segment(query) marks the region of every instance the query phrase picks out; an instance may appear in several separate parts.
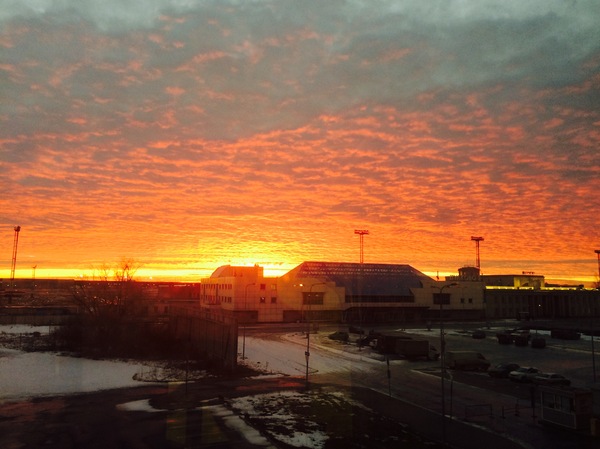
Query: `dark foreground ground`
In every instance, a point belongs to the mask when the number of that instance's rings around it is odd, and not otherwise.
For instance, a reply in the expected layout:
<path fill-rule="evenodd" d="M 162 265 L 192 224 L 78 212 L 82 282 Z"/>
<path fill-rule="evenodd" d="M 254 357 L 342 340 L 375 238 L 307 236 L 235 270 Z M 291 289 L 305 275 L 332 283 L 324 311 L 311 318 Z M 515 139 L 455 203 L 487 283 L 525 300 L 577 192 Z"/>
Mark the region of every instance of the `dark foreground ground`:
<path fill-rule="evenodd" d="M 355 394 L 351 391 L 332 387 L 314 387 L 307 393 L 301 379 L 282 378 L 257 380 L 239 379 L 201 382 L 187 385 L 131 388 L 78 395 L 34 399 L 21 402 L 0 404 L 0 449 L 35 448 L 96 448 L 100 449 L 121 448 L 245 448 L 267 447 L 288 448 L 295 447 L 277 439 L 273 435 L 293 435 L 297 431 L 301 431 L 305 422 L 316 422 L 328 438 L 321 446 L 307 440 L 305 447 L 342 448 L 432 448 L 441 447 L 418 436 L 398 420 L 364 406 L 361 399 L 370 398 L 368 393 Z M 222 416 L 210 411 L 216 403 L 231 408 L 230 398 L 282 391 L 292 388 L 312 396 L 311 403 L 286 404 L 286 410 L 302 418 L 274 428 L 267 418 L 279 412 L 265 407 L 260 414 L 240 416 L 243 420 L 262 434 L 262 442 L 252 439 L 252 443 L 239 431 L 226 424 Z M 155 412 L 123 410 L 119 405 L 147 399 Z M 350 400 L 323 401 L 323 396 L 344 397 Z"/>
<path fill-rule="evenodd" d="M 442 428 L 440 415 L 417 406 L 364 388 L 313 384 L 306 390 L 303 378 L 283 378 L 209 379 L 194 383 L 121 389 L 85 394 L 31 399 L 26 401 L 0 404 L 0 448 L 5 449 L 88 449 L 132 448 L 137 449 L 225 448 L 247 449 L 259 447 L 289 449 L 293 447 L 332 449 L 386 448 L 417 449 L 445 447 L 438 442 L 445 438 L 449 447 L 470 449 L 557 448 L 545 438 L 538 443 L 522 445 L 495 433 L 458 421 L 447 420 Z M 236 398 L 274 396 L 279 392 L 279 401 L 264 401 L 250 414 L 236 408 Z M 288 441 L 302 431 L 313 432 L 316 423 L 318 434 L 327 436 L 326 440 L 316 441 L 297 439 L 292 443 Z M 136 412 L 121 406 L 136 402 L 149 405 Z M 248 430 L 240 430 L 240 423 L 258 431 L 248 439 Z M 594 442 L 582 440 L 580 447 L 591 448 Z M 290 414 L 281 422 L 281 416 Z M 298 392 L 288 397 L 288 392 Z"/>

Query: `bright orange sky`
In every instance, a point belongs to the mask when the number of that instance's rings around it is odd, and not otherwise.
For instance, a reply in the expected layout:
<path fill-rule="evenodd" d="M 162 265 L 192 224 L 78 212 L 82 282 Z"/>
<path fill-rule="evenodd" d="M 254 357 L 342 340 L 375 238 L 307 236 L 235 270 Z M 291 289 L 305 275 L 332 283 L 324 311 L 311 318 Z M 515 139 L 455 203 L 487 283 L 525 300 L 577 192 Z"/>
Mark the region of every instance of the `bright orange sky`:
<path fill-rule="evenodd" d="M 199 280 L 223 264 L 261 264 L 269 274 L 281 274 L 305 260 L 359 262 L 359 238 L 353 230 L 365 228 L 365 263 L 406 263 L 430 275 L 455 274 L 461 265 L 475 265 L 475 246 L 469 237 L 481 235 L 481 263 L 484 274 L 534 272 L 550 278 L 598 280 L 596 249 L 600 248 L 600 27 L 600 5 L 594 0 L 569 4 L 559 0 L 499 2 L 415 1 L 341 2 L 306 1 L 198 2 L 155 0 L 150 7 L 107 0 L 94 9 L 79 1 L 23 0 L 1 9 L 0 34 L 0 277 L 9 278 L 15 225 L 21 225 L 16 277 L 37 277 L 89 276 L 101 265 L 114 265 L 126 257 L 141 263 L 140 278 Z"/>

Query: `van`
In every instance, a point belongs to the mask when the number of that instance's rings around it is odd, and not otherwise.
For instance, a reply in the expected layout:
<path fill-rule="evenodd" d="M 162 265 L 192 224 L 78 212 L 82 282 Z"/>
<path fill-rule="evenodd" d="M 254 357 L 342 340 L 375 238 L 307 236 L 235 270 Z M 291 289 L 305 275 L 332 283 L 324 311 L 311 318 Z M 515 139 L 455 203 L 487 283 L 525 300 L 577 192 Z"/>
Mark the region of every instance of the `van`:
<path fill-rule="evenodd" d="M 449 351 L 445 353 L 444 362 L 446 367 L 452 369 L 461 370 L 482 371 L 486 371 L 489 367 L 491 363 L 480 353 L 475 351 Z"/>

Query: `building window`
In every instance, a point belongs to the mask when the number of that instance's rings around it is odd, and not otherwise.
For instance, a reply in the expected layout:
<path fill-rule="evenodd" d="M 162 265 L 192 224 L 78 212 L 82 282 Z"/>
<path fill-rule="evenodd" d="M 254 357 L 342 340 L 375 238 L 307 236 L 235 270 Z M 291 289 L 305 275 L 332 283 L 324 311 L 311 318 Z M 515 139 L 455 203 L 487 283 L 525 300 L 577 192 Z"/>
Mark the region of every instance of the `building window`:
<path fill-rule="evenodd" d="M 271 297 L 271 304 L 276 304 L 277 302 L 277 298 L 275 297 Z"/>
<path fill-rule="evenodd" d="M 277 289 L 277 284 L 271 284 L 271 289 L 272 291 L 276 291 Z"/>
<path fill-rule="evenodd" d="M 262 304 L 266 303 L 266 298 L 264 297 L 260 297 L 260 303 Z"/>
<path fill-rule="evenodd" d="M 266 284 L 260 284 L 260 290 L 265 290 L 266 288 Z"/>
<path fill-rule="evenodd" d="M 324 303 L 324 292 L 302 292 L 303 296 L 303 304 L 306 305 L 323 305 Z"/>
<path fill-rule="evenodd" d="M 461 304 L 464 304 L 465 303 L 465 299 L 463 298 L 460 299 Z"/>

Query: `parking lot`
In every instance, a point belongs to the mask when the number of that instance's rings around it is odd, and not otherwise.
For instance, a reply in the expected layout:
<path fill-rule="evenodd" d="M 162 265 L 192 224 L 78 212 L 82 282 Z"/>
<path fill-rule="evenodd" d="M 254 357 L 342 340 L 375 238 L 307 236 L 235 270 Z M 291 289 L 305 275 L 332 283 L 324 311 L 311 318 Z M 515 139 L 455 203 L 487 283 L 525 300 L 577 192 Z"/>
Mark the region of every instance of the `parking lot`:
<path fill-rule="evenodd" d="M 390 395 L 437 412 L 441 412 L 441 404 L 445 402 L 445 412 L 458 421 L 472 422 L 502 434 L 511 435 L 536 447 L 567 447 L 571 448 L 594 447 L 598 443 L 591 437 L 579 433 L 576 440 L 573 433 L 564 429 L 554 429 L 538 422 L 540 415 L 540 387 L 532 383 L 511 381 L 507 378 L 493 378 L 485 371 L 446 370 L 445 395 L 440 383 L 441 360 L 405 360 L 401 357 L 390 358 L 390 370 L 386 380 L 385 363 L 378 369 L 376 364 L 371 372 L 361 372 L 359 365 L 354 365 L 348 379 L 355 384 L 359 382 L 383 392 L 389 388 Z M 495 333 L 519 327 L 519 322 L 492 323 L 489 327 L 484 323 L 444 323 L 446 351 L 477 351 L 484 355 L 493 366 L 502 363 L 515 363 L 521 366 L 533 366 L 544 372 L 553 372 L 563 374 L 571 380 L 574 388 L 589 388 L 593 383 L 593 361 L 590 337 L 583 336 L 578 340 L 565 340 L 551 337 L 549 330 L 532 331 L 532 335 L 545 339 L 546 345 L 542 348 L 509 344 L 499 344 Z M 440 347 L 440 329 L 433 324 L 430 329 L 381 326 L 374 329 L 366 328 L 365 332 L 405 333 L 416 339 L 426 339 L 435 346 Z M 473 338 L 472 334 L 477 328 L 485 332 L 485 338 Z M 327 376 L 328 381 L 340 381 L 343 375 Z M 374 355 L 365 347 L 362 354 L 366 357 Z M 343 346 L 344 350 L 356 354 L 356 350 Z"/>
<path fill-rule="evenodd" d="M 566 340 L 551 337 L 549 331 L 531 331 L 532 338 L 540 337 L 545 339 L 546 344 L 545 348 L 535 348 L 530 345 L 520 346 L 513 344 L 499 344 L 495 334 L 505 329 L 518 327 L 519 323 L 509 323 L 504 326 L 497 326 L 489 328 L 482 328 L 487 336 L 482 339 L 472 339 L 470 331 L 457 327 L 448 329 L 446 335 L 446 350 L 475 350 L 482 353 L 490 362 L 492 366 L 503 363 L 515 363 L 523 367 L 534 367 L 545 373 L 556 373 L 561 374 L 570 379 L 573 387 L 588 388 L 594 383 L 594 362 L 596 349 L 600 349 L 600 340 L 597 336 L 594 345 L 594 352 L 592 352 L 592 343 L 589 336 L 582 335 L 579 340 Z M 501 385 L 507 383 L 511 384 L 508 388 L 516 389 L 517 393 L 524 388 L 506 379 L 490 379 Z M 432 340 L 439 337 L 433 329 L 420 334 L 427 336 Z"/>

